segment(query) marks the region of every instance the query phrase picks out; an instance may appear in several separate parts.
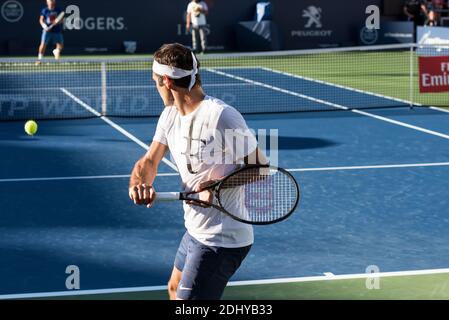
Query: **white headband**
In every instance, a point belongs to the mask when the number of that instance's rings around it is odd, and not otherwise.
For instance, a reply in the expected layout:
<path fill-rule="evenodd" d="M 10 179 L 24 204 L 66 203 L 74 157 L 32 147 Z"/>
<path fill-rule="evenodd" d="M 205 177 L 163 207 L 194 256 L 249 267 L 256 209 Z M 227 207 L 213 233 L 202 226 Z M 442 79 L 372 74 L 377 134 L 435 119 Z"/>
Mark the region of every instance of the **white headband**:
<path fill-rule="evenodd" d="M 198 72 L 198 63 L 192 51 L 193 66 L 193 70 L 186 70 L 161 64 L 154 60 L 153 62 L 152 71 L 160 76 L 165 75 L 173 79 L 179 79 L 184 77 L 191 76 L 191 81 L 188 89 L 190 92 L 195 83 L 196 79 L 196 75 Z"/>

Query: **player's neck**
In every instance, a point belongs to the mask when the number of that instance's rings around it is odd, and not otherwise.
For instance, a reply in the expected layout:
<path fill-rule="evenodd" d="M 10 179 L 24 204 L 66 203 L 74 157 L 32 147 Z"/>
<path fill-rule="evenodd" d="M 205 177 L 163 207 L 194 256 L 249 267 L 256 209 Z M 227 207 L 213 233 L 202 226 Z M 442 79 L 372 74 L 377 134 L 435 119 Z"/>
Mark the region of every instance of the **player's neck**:
<path fill-rule="evenodd" d="M 195 111 L 199 106 L 206 96 L 204 92 L 201 87 L 197 87 L 192 89 L 192 91 L 188 93 L 184 93 L 178 92 L 174 93 L 174 99 L 175 105 L 179 113 L 183 116 Z"/>

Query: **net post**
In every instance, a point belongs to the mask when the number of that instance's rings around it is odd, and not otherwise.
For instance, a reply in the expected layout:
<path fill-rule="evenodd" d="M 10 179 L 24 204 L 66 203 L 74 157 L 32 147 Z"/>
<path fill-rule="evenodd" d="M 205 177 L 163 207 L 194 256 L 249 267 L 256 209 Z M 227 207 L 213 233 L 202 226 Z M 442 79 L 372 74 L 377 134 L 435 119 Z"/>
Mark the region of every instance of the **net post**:
<path fill-rule="evenodd" d="M 410 105 L 410 109 L 413 109 L 414 106 L 413 101 L 414 98 L 413 93 L 413 84 L 414 64 L 414 47 L 412 44 L 410 47 L 409 67 L 410 71 L 409 78 L 409 95 Z"/>
<path fill-rule="evenodd" d="M 107 115 L 107 73 L 106 62 L 102 62 L 101 65 L 101 111 L 102 115 Z"/>

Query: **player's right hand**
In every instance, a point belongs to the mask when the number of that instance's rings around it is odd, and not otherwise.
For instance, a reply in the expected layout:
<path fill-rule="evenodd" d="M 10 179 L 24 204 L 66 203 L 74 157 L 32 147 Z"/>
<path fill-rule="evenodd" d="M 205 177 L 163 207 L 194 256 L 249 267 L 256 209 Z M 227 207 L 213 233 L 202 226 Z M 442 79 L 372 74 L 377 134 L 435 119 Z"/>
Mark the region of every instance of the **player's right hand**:
<path fill-rule="evenodd" d="M 133 186 L 132 185 L 129 189 L 129 196 L 132 201 L 137 205 L 145 205 L 149 208 L 151 207 L 156 197 L 156 193 L 155 188 L 151 186 L 144 183 L 140 184 Z"/>

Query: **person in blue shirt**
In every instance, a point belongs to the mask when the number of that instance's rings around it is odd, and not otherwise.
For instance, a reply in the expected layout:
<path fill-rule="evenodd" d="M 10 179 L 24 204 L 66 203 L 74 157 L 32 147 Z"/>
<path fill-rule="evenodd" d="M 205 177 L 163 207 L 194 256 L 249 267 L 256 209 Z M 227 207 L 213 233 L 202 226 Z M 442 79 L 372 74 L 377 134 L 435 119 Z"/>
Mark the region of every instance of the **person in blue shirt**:
<path fill-rule="evenodd" d="M 64 45 L 64 41 L 62 33 L 62 25 L 63 19 L 58 24 L 55 21 L 59 14 L 63 12 L 60 8 L 56 6 L 56 0 L 46 0 L 47 6 L 43 8 L 40 15 L 39 22 L 43 30 L 38 55 L 38 61 L 35 63 L 39 65 L 45 53 L 47 45 L 52 44 L 56 44 L 56 48 L 53 50 L 53 54 L 55 57 L 55 59 L 59 59 Z"/>

